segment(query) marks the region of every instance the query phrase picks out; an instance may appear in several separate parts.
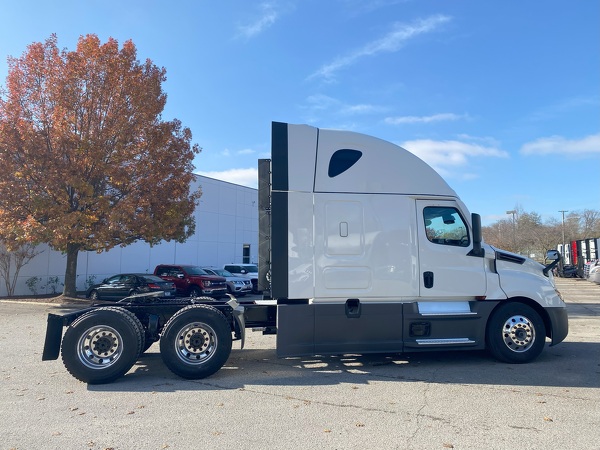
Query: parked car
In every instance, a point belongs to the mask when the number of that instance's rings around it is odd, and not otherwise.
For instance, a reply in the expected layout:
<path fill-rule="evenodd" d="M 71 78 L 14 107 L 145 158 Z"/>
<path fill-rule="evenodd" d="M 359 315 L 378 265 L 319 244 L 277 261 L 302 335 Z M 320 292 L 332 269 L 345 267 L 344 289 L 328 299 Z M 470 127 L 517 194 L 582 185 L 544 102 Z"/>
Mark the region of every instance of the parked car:
<path fill-rule="evenodd" d="M 590 275 L 591 269 L 595 267 L 596 266 L 600 265 L 600 260 L 594 259 L 595 260 L 591 260 L 584 263 L 583 272 L 583 276 L 582 278 L 588 279 Z"/>
<path fill-rule="evenodd" d="M 259 294 L 258 285 L 258 268 L 256 264 L 226 264 L 223 268 L 228 271 L 234 275 L 250 279 L 252 284 L 252 293 Z"/>
<path fill-rule="evenodd" d="M 101 283 L 91 286 L 86 292 L 86 297 L 95 300 L 119 300 L 132 295 L 151 292 L 164 292 L 163 297 L 175 296 L 176 292 L 176 288 L 174 284 L 151 274 L 141 274 L 131 273 L 129 274 L 118 274 L 105 279 Z"/>
<path fill-rule="evenodd" d="M 591 264 L 588 279 L 589 281 L 600 284 L 600 260 Z"/>
<path fill-rule="evenodd" d="M 564 265 L 562 271 L 559 271 L 559 276 L 566 278 L 577 278 L 578 276 L 578 270 L 577 266 L 571 265 Z"/>
<path fill-rule="evenodd" d="M 203 270 L 212 275 L 224 277 L 226 280 L 228 293 L 240 297 L 252 292 L 252 284 L 250 279 L 248 278 L 236 276 L 231 273 L 227 270 L 209 267 L 203 267 Z"/>
<path fill-rule="evenodd" d="M 156 266 L 154 274 L 163 279 L 174 283 L 178 294 L 193 297 L 206 296 L 210 296 L 214 298 L 219 298 L 226 295 L 227 291 L 227 287 L 225 278 L 209 274 L 200 267 L 192 265 L 163 265 Z"/>

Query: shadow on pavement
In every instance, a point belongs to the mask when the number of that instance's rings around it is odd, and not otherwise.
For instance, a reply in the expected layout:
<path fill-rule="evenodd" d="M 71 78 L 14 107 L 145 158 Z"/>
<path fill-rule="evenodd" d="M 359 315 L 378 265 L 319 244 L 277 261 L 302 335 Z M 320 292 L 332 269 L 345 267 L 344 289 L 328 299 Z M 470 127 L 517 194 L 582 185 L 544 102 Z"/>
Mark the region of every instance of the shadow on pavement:
<path fill-rule="evenodd" d="M 484 351 L 418 353 L 414 354 L 319 356 L 315 357 L 277 358 L 274 349 L 234 349 L 228 361 L 221 370 L 209 378 L 198 380 L 184 380 L 171 373 L 163 363 L 159 353 L 153 352 L 143 355 L 134 367 L 125 377 L 106 385 L 90 385 L 87 389 L 95 391 L 131 391 L 138 392 L 159 391 L 243 389 L 249 386 L 304 386 L 335 385 L 343 383 L 364 384 L 374 381 L 488 385 L 516 386 L 541 386 L 571 388 L 600 388 L 600 343 L 564 342 L 560 346 L 552 348 L 547 346 L 541 356 L 531 364 L 506 364 L 495 361 Z"/>

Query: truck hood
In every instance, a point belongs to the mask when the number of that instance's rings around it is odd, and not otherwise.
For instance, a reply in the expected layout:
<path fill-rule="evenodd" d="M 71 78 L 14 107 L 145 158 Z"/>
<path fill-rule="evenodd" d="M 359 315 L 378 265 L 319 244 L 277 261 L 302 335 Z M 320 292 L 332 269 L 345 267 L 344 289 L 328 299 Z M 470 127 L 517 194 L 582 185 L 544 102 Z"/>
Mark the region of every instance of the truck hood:
<path fill-rule="evenodd" d="M 538 275 L 547 278 L 543 273 L 544 265 L 527 257 L 491 246 L 495 253 L 495 257 L 497 269 L 525 271 L 535 275 Z"/>
<path fill-rule="evenodd" d="M 530 299 L 533 295 L 537 302 L 546 307 L 564 307 L 562 300 L 557 293 L 552 272 L 544 275 L 543 271 L 545 266 L 529 258 L 510 252 L 492 247 L 495 253 L 495 262 L 496 268 L 499 278 L 500 286 L 508 298 L 525 297 Z"/>

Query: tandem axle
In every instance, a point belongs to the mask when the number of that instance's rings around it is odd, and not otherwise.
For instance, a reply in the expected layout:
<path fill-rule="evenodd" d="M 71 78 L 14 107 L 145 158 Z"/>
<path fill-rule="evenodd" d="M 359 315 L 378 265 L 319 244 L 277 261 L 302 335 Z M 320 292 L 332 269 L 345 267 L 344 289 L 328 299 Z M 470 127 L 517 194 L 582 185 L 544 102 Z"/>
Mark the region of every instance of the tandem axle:
<path fill-rule="evenodd" d="M 154 293 L 131 296 L 116 303 L 107 302 L 62 315 L 49 314 L 42 360 L 55 360 L 61 355 L 66 368 L 77 379 L 92 384 L 111 382 L 125 374 L 142 354 L 155 342 L 160 341 L 161 354 L 167 367 L 176 374 L 185 378 L 204 378 L 219 370 L 229 356 L 233 340 L 240 340 L 243 349 L 245 338 L 245 328 L 275 329 L 275 305 L 239 304 L 232 295 L 228 301 L 218 301 L 208 297 L 164 299 L 158 299 Z M 63 327 L 68 328 L 63 336 Z"/>

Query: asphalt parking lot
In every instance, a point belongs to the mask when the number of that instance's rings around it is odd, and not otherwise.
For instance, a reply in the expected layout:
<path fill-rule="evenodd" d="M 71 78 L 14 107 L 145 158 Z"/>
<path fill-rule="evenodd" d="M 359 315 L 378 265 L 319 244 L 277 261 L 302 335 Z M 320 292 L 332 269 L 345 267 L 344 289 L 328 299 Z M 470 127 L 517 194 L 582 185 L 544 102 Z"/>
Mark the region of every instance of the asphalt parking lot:
<path fill-rule="evenodd" d="M 41 362 L 47 312 L 60 312 L 60 306 L 0 301 L 0 449 L 251 449 L 260 448 L 283 449 L 376 449 L 497 449 L 600 448 L 600 286 L 576 279 L 561 279 L 557 281 L 570 310 L 570 332 L 565 342 L 555 347 L 546 347 L 539 359 L 528 365 L 509 365 L 496 362 L 484 352 L 473 352 L 276 359 L 274 337 L 248 332 L 244 351 L 236 343 L 226 366 L 208 380 L 182 380 L 165 369 L 155 343 L 126 376 L 109 385 L 87 385 L 68 375 L 60 360 Z"/>

